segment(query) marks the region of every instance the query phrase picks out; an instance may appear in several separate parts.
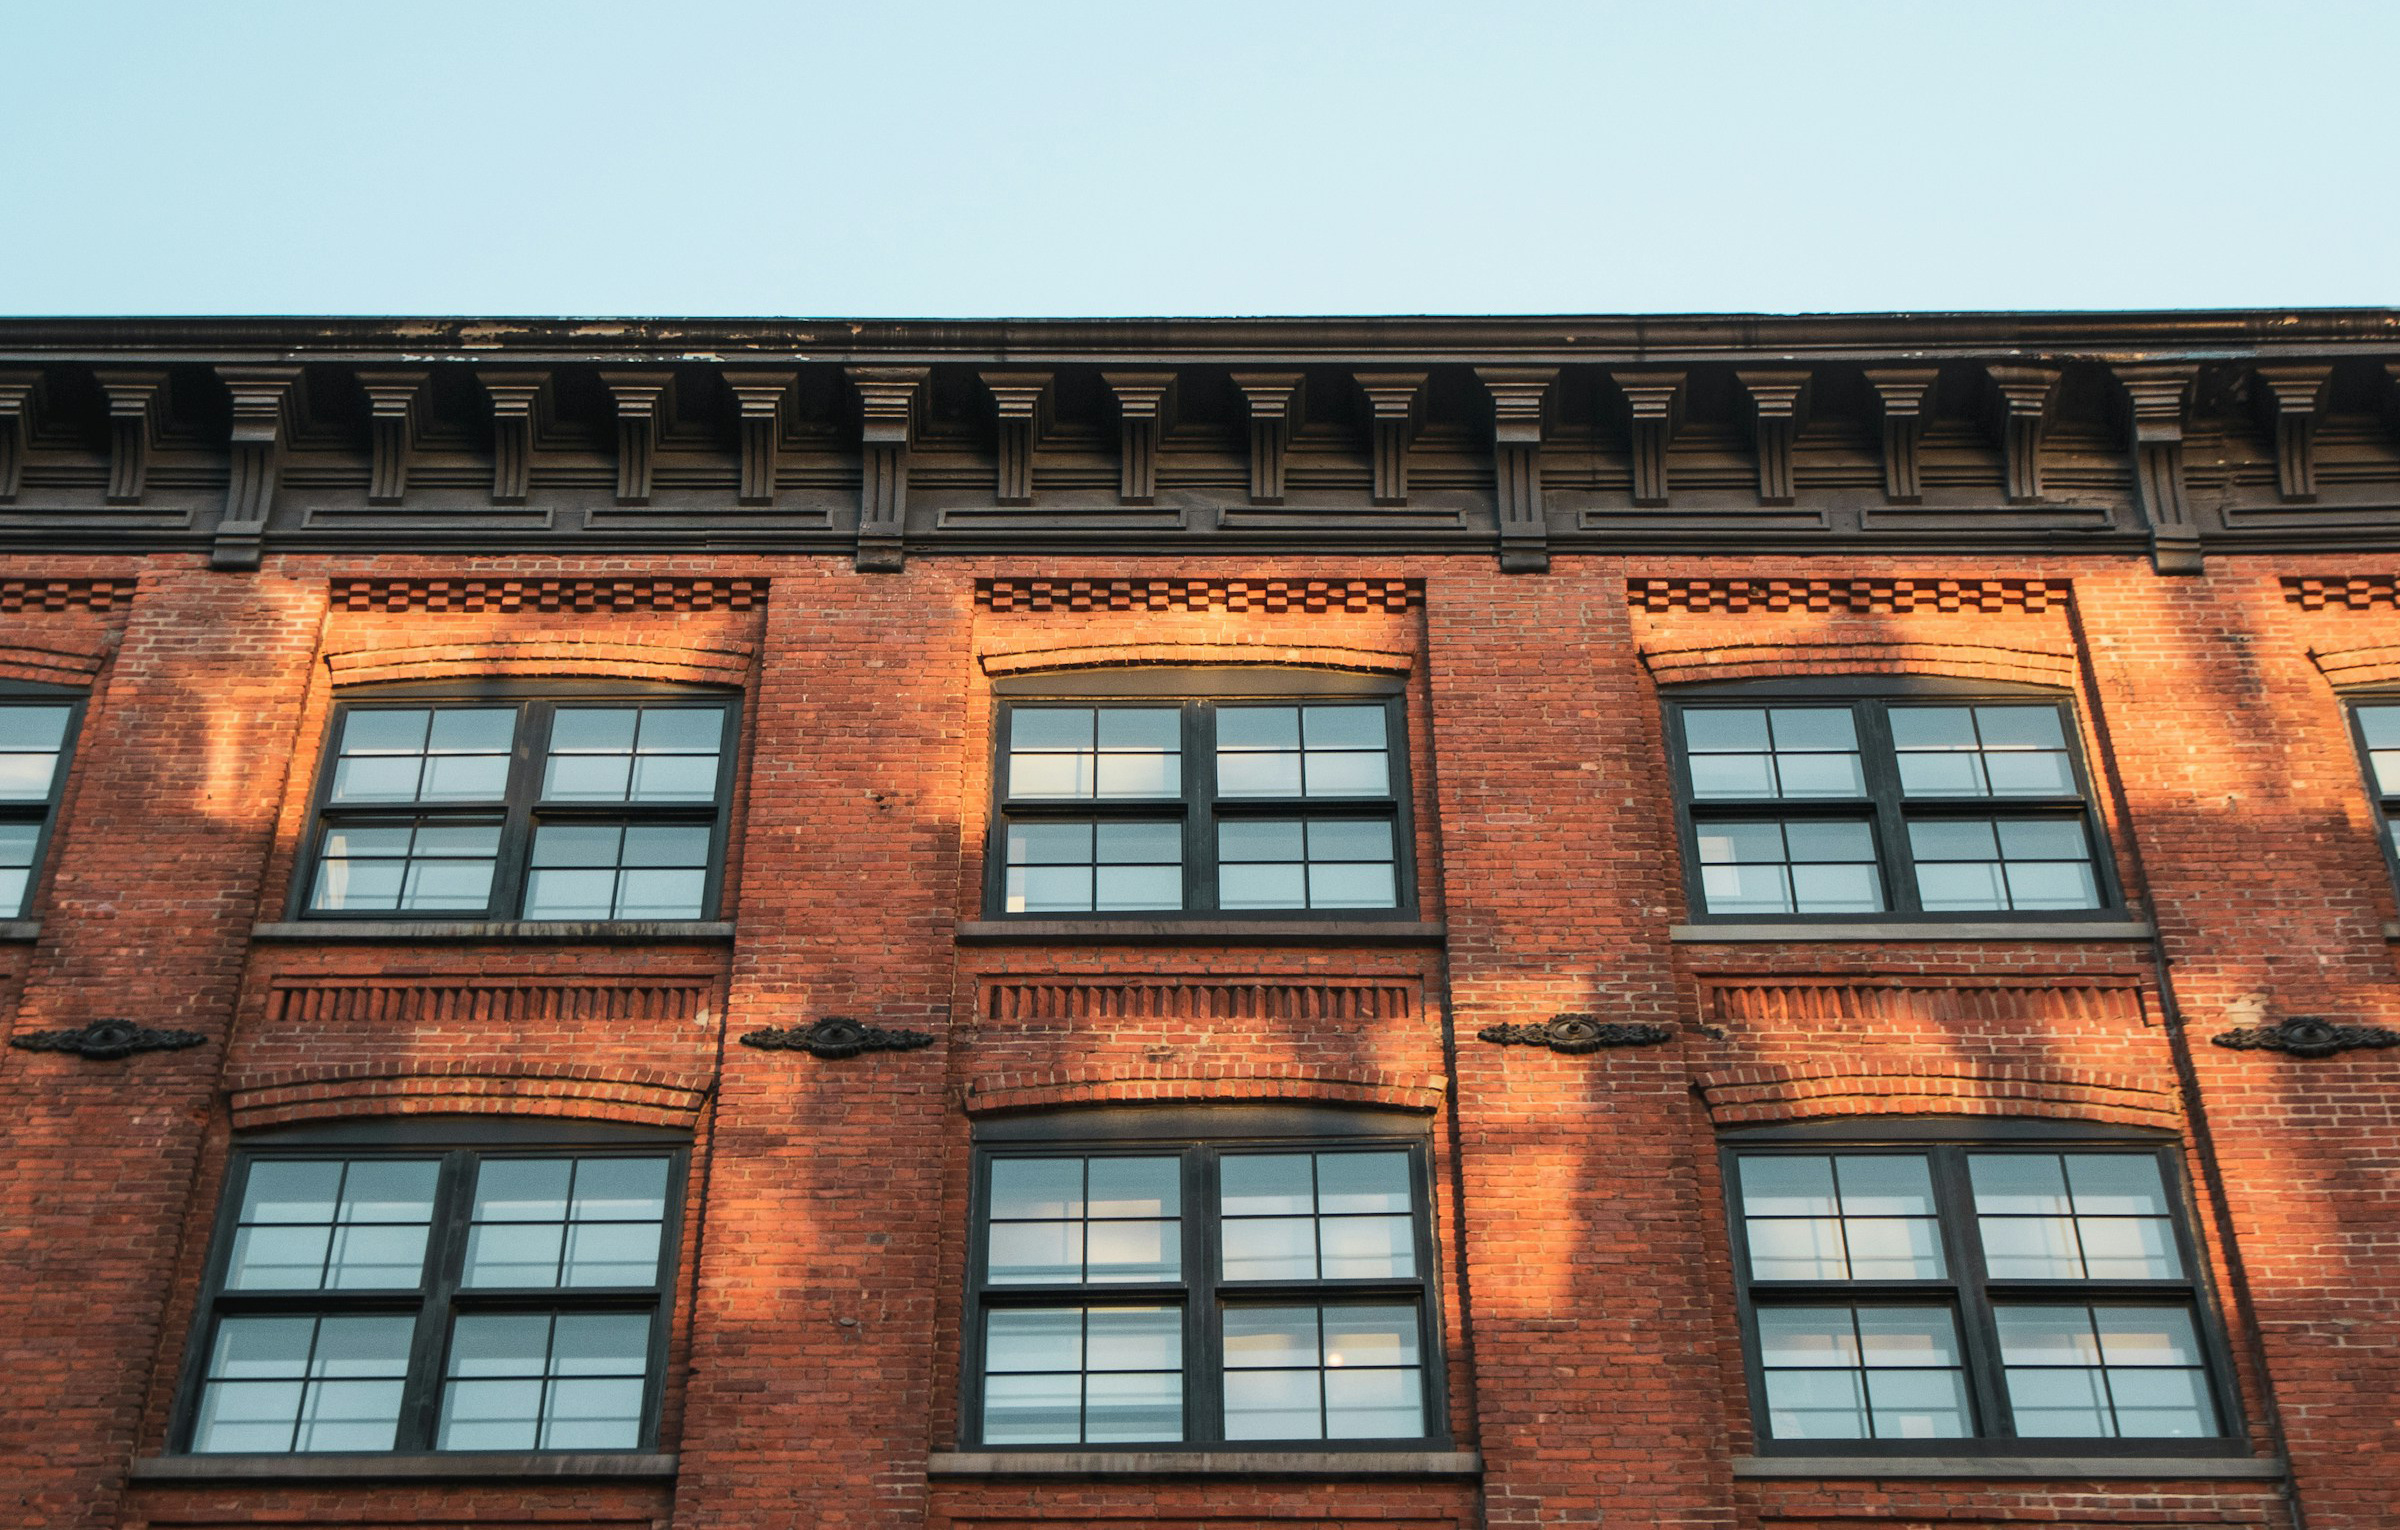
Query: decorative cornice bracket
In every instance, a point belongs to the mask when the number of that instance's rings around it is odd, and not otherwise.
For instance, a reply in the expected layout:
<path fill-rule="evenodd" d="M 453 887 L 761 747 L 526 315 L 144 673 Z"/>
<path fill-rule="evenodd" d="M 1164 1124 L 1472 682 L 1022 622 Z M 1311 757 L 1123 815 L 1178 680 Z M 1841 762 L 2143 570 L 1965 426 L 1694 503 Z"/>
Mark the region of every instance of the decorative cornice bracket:
<path fill-rule="evenodd" d="M 862 416 L 862 470 L 857 549 L 853 565 L 860 572 L 899 572 L 905 564 L 905 519 L 909 454 L 931 376 L 930 367 L 881 367 L 851 366 L 844 373 L 858 394 Z"/>
<path fill-rule="evenodd" d="M 393 506 L 403 503 L 420 425 L 420 415 L 429 374 L 423 370 L 360 370 L 355 379 L 369 400 L 371 465 L 368 503 Z"/>
<path fill-rule="evenodd" d="M 1632 503 L 1642 507 L 1663 507 L 1669 503 L 1668 449 L 1682 420 L 1686 378 L 1683 372 L 1616 371 L 1609 375 L 1626 400 L 1631 451 Z"/>
<path fill-rule="evenodd" d="M 1807 371 L 1736 371 L 1736 376 L 1747 395 L 1753 417 L 1759 501 L 1763 505 L 1790 505 L 1796 498 L 1794 451 L 1797 435 L 1806 424 L 1814 377 Z"/>
<path fill-rule="evenodd" d="M 2259 366 L 2254 373 L 2258 385 L 2254 397 L 2272 435 L 2280 496 L 2286 503 L 2308 503 L 2316 501 L 2315 450 L 2317 428 L 2325 410 L 2332 370 L 2329 364 Z"/>
<path fill-rule="evenodd" d="M 736 401 L 740 464 L 737 503 L 753 506 L 772 506 L 776 494 L 784 409 L 797 374 L 791 371 L 758 371 L 727 368 L 723 376 Z"/>
<path fill-rule="evenodd" d="M 2184 418 L 2198 369 L 2191 364 L 2140 364 L 2111 368 L 2125 398 L 2136 486 L 2136 503 L 2151 531 L 2154 566 L 2160 574 L 2194 574 L 2202 570 L 2199 534 L 2190 517 L 2184 486 Z"/>
<path fill-rule="evenodd" d="M 1303 423 L 1305 404 L 1304 374 L 1296 372 L 1235 372 L 1231 380 L 1246 402 L 1249 426 L 1250 504 L 1266 506 L 1282 505 L 1286 492 L 1286 465 L 1290 442 Z"/>
<path fill-rule="evenodd" d="M 2054 367 L 1988 364 L 1985 369 L 1996 399 L 1996 427 L 2003 455 L 2006 501 L 2011 504 L 2035 504 L 2042 499 L 2041 447 L 2055 404 L 2061 373 Z"/>
<path fill-rule="evenodd" d="M 1923 502 L 1919 449 L 1925 417 L 1939 373 L 1937 368 L 1870 368 L 1864 374 L 1877 399 L 1881 417 L 1882 457 L 1887 501 L 1897 505 L 1914 505 Z"/>
<path fill-rule="evenodd" d="M 653 494 L 657 445 L 672 419 L 674 407 L 674 378 L 672 373 L 603 371 L 598 376 L 614 400 L 617 418 L 616 447 L 617 466 L 616 503 L 631 506 L 648 505 Z"/>
<path fill-rule="evenodd" d="M 222 569 L 252 569 L 259 566 L 267 524 L 273 510 L 284 454 L 293 433 L 302 375 L 300 366 L 221 366 L 215 369 L 231 395 L 228 494 L 212 547 L 212 566 Z"/>
<path fill-rule="evenodd" d="M 1476 375 L 1489 394 L 1493 408 L 1493 442 L 1500 568 L 1505 572 L 1546 572 L 1549 566 L 1546 516 L 1542 482 L 1541 455 L 1550 391 L 1558 375 L 1557 368 L 1477 368 Z"/>
<path fill-rule="evenodd" d="M 1427 375 L 1423 372 L 1365 372 L 1353 374 L 1367 405 L 1372 457 L 1372 504 L 1387 506 L 1406 505 L 1408 498 L 1407 473 L 1409 448 L 1420 423 Z M 1496 410 L 1499 395 L 1494 393 Z"/>
<path fill-rule="evenodd" d="M 37 415 L 42 400 L 43 376 L 39 371 L 10 371 L 0 371 L 0 504 L 13 503 L 21 490 L 23 471 Z"/>
<path fill-rule="evenodd" d="M 1047 372 L 984 371 L 979 375 L 993 399 L 997 419 L 995 503 L 1004 506 L 1031 506 L 1034 499 L 1034 454 L 1049 434 L 1053 423 L 1054 376 Z"/>
<path fill-rule="evenodd" d="M 1156 500 L 1158 453 L 1165 433 L 1172 428 L 1176 401 L 1176 374 L 1171 372 L 1105 372 L 1101 375 L 1115 398 L 1120 420 L 1120 501 L 1132 505 L 1151 505 Z"/>
<path fill-rule="evenodd" d="M 499 505 L 519 505 L 527 502 L 534 454 L 539 441 L 549 426 L 552 403 L 551 375 L 546 371 L 499 371 L 478 374 L 493 407 L 494 455 L 492 502 Z"/>
<path fill-rule="evenodd" d="M 157 444 L 167 413 L 168 374 L 163 371 L 105 370 L 93 374 L 109 400 L 110 474 L 105 502 L 122 505 L 139 504 L 144 497 L 150 452 Z"/>

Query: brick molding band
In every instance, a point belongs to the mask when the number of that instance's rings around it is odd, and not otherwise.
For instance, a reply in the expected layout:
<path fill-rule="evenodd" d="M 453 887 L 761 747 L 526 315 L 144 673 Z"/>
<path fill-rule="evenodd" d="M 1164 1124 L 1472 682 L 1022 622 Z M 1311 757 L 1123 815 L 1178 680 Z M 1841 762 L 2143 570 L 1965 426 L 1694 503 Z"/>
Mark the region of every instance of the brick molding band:
<path fill-rule="evenodd" d="M 1422 606 L 1425 586 L 1417 579 L 1370 580 L 1242 579 L 1163 579 L 1073 580 L 982 579 L 976 582 L 975 599 L 978 607 L 998 613 L 1061 611 L 1244 611 L 1276 613 L 1403 611 Z"/>
<path fill-rule="evenodd" d="M 1775 579 L 1634 579 L 1628 581 L 1628 601 L 1637 610 L 1724 614 L 1767 612 L 1838 612 L 1875 615 L 1915 612 L 2042 612 L 2062 608 L 2072 593 L 2068 582 L 2031 579 L 1962 580 L 1930 578 Z"/>
<path fill-rule="evenodd" d="M 764 579 L 713 580 L 693 578 L 552 580 L 532 579 L 400 579 L 338 578 L 332 581 L 331 603 L 335 610 L 406 612 L 679 612 L 750 609 L 765 602 L 769 582 Z"/>
<path fill-rule="evenodd" d="M 674 642 L 662 634 L 636 642 L 611 642 L 563 636 L 422 646 L 371 646 L 325 652 L 324 659 L 337 685 L 495 676 L 580 677 L 665 680 L 728 685 L 742 685 L 752 668 L 757 646 L 748 640 L 726 637 L 706 645 Z"/>
<path fill-rule="evenodd" d="M 1967 643 L 1865 641 L 1759 642 L 1669 648 L 1644 645 L 1640 655 L 1658 684 L 1676 684 L 1806 675 L 1916 674 L 2070 687 L 2076 681 L 2076 658 L 2071 646 L 2030 647 Z"/>
<path fill-rule="evenodd" d="M 1693 1082 L 1715 1125 L 1758 1124 L 1822 1117 L 1912 1115 L 2033 1116 L 2173 1129 L 2182 1119 L 2173 1091 L 2120 1075 L 2059 1068 L 1962 1064 L 1944 1060 L 1847 1060 L 1817 1064 L 1757 1065 L 1697 1073 Z"/>
<path fill-rule="evenodd" d="M 1009 1110 L 1110 1103 L 1316 1102 L 1384 1106 L 1426 1112 L 1437 1110 L 1448 1093 L 1447 1080 L 1436 1074 L 1412 1075 L 1314 1066 L 1294 1069 L 1244 1068 L 1205 1060 L 1091 1066 L 970 1081 L 963 1094 L 963 1107 L 971 1116 Z"/>
<path fill-rule="evenodd" d="M 694 1126 L 710 1091 L 700 1077 L 638 1079 L 603 1069 L 531 1069 L 519 1073 L 332 1070 L 315 1077 L 232 1088 L 228 1095 L 233 1128 L 245 1130 L 304 1121 L 398 1115 L 495 1115 L 564 1117 L 683 1128 Z"/>

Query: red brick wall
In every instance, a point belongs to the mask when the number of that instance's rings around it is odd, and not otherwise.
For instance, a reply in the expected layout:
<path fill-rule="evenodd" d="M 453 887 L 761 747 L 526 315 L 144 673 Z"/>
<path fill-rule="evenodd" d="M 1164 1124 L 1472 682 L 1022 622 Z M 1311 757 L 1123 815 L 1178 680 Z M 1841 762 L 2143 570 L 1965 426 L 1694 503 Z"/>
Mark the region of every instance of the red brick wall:
<path fill-rule="evenodd" d="M 1811 560 L 1561 558 L 1547 577 L 1501 577 L 1483 560 L 1358 556 L 1159 564 L 917 560 L 904 575 L 856 576 L 838 559 L 273 559 L 260 575 L 208 572 L 196 558 L 17 560 L 10 579 L 109 583 L 0 616 L 0 671 L 92 687 L 32 942 L 0 942 L 0 999 L 18 1033 L 116 1015 L 204 1032 L 208 1045 L 114 1062 L 0 1052 L 10 1172 L 0 1179 L 0 1379 L 10 1424 L 0 1520 L 47 1525 L 1209 1526 L 2040 1526 L 2293 1524 L 2273 1481 L 1763 1481 L 1733 1472 L 1750 1446 L 1714 1139 L 1719 1126 L 1833 1116 L 2020 1115 L 2170 1128 L 2180 1133 L 2256 1452 L 2289 1451 L 2310 1527 L 2389 1526 L 2400 1472 L 2400 1050 L 2308 1060 L 2208 1046 L 2216 1031 L 2297 1014 L 2393 1019 L 2392 893 L 2334 686 L 2400 681 L 2400 611 L 2368 585 L 2331 599 L 2286 583 L 2375 570 L 2219 559 L 2198 579 L 2111 559 Z M 928 1455 L 954 1448 L 969 1146 L 978 1116 L 1063 1102 L 1237 1099 L 1373 1102 L 1421 1112 L 1432 1135 L 1452 1432 L 1486 1461 L 1482 1479 L 932 1479 Z M 682 1457 L 674 1483 L 128 1484 L 127 1462 L 162 1451 L 230 1140 L 248 1126 L 406 1112 L 505 1112 L 686 1126 L 696 1134 L 662 1446 Z M 1068 664 L 1325 664 L 1403 680 L 1422 908 L 1447 939 L 1420 944 L 959 944 L 957 923 L 980 915 L 995 675 Z M 2100 809 L 2135 913 L 2156 915 L 2169 965 L 2143 940 L 1707 945 L 1668 938 L 1686 911 L 1656 697 L 1661 683 L 1858 671 L 2035 680 L 2072 691 L 2096 778 L 2117 767 Z M 745 734 L 725 892 L 732 944 L 253 942 L 251 925 L 282 918 L 332 701 L 345 683 L 486 674 L 613 676 L 740 686 Z M 742 1032 L 830 1014 L 934 1032 L 935 1048 L 834 1061 L 731 1044 Z M 1477 1042 L 1477 1030 L 1575 1010 L 1674 1027 L 1671 1043 L 1578 1056 Z"/>

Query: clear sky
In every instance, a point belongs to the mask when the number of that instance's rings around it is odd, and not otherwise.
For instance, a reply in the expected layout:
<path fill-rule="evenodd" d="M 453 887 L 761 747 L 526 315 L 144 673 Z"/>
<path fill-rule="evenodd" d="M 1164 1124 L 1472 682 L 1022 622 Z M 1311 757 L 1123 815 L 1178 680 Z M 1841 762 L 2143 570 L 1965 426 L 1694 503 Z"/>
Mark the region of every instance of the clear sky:
<path fill-rule="evenodd" d="M 1271 0 L 799 4 L 741 0 L 307 0 L 0 0 L 0 312 L 953 316 L 1137 314 L 1750 311 L 2380 305 L 2400 304 L 2400 0 L 2018 0 L 1564 3 Z"/>

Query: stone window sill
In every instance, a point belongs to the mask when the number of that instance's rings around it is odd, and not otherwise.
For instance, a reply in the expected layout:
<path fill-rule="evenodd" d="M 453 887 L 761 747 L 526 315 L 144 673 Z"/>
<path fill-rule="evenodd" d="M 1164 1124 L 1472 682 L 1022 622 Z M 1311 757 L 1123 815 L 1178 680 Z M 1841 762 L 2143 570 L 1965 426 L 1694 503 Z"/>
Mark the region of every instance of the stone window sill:
<path fill-rule="evenodd" d="M 1132 1452 L 1033 1451 L 936 1452 L 928 1459 L 928 1475 L 936 1477 L 1186 1476 L 1201 1477 L 1472 1477 L 1482 1472 L 1481 1455 L 1472 1451 L 1233 1451 Z"/>
<path fill-rule="evenodd" d="M 38 939 L 41 928 L 41 921 L 28 919 L 0 920 L 0 942 L 29 942 Z"/>
<path fill-rule="evenodd" d="M 131 1479 L 143 1482 L 300 1481 L 430 1481 L 508 1479 L 672 1479 L 679 1459 L 672 1453 L 477 1452 L 417 1454 L 198 1455 L 136 1458 L 131 1464 Z"/>
<path fill-rule="evenodd" d="M 1754 922 L 1672 924 L 1669 938 L 1676 943 L 1929 942 L 1962 941 L 2014 942 L 2019 941 L 2148 941 L 2154 934 L 2149 922 L 2132 920 L 1947 922 L 1941 921 L 1868 921 L 1845 923 L 1765 920 Z"/>
<path fill-rule="evenodd" d="M 1302 920 L 1177 919 L 1093 919 L 961 920 L 954 938 L 963 944 L 1195 945 L 1439 945 L 1446 929 L 1440 921 L 1314 919 Z"/>
<path fill-rule="evenodd" d="M 286 942 L 419 944 L 468 942 L 582 944 L 631 943 L 724 943 L 732 940 L 735 926 L 729 921 L 547 921 L 311 920 L 255 923 L 251 931 L 253 940 Z"/>
<path fill-rule="evenodd" d="M 2243 1457 L 2081 1457 L 2007 1456 L 1943 1457 L 1919 1456 L 1827 1456 L 1736 1456 L 1731 1473 L 1737 1479 L 1811 1479 L 1824 1480 L 1922 1478 L 2009 1480 L 2179 1480 L 2282 1480 L 2289 1470 L 2279 1459 Z"/>

